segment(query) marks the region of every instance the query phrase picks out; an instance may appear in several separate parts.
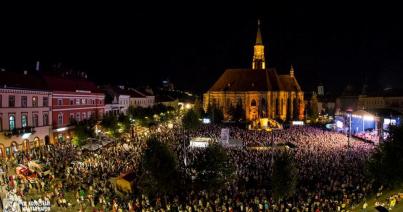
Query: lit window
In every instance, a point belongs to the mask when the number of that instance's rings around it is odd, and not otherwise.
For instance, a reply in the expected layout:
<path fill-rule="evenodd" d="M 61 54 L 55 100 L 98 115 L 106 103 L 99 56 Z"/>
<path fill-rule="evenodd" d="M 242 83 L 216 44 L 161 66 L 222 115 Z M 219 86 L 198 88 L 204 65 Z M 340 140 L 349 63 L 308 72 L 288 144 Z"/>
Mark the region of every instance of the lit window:
<path fill-rule="evenodd" d="M 32 96 L 32 107 L 38 107 L 38 97 L 34 96 L 33 98 Z"/>
<path fill-rule="evenodd" d="M 14 130 L 15 128 L 15 116 L 14 115 L 10 115 L 9 120 L 9 128 L 10 130 Z"/>
<path fill-rule="evenodd" d="M 24 129 L 25 126 L 26 128 L 28 124 L 26 123 L 28 123 L 27 119 L 27 115 L 25 114 L 23 114 L 21 118 L 21 125 Z"/>

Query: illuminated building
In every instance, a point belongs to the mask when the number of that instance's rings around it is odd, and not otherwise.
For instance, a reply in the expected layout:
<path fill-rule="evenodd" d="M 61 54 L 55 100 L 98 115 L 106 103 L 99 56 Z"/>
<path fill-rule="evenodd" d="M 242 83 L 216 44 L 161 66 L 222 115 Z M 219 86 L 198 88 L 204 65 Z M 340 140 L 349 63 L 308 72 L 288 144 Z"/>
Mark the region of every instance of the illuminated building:
<path fill-rule="evenodd" d="M 0 158 L 9 157 L 13 156 L 17 152 L 27 151 L 38 146 L 50 143 L 51 123 L 52 117 L 51 108 L 52 104 L 51 97 L 51 93 L 46 87 L 41 77 L 36 72 L 30 73 L 26 71 L 19 73 L 15 73 L 2 70 L 0 73 Z"/>
<path fill-rule="evenodd" d="M 106 94 L 105 101 L 105 114 L 111 115 L 115 115 L 124 114 L 126 115 L 130 104 L 130 92 L 124 89 L 124 86 L 119 86 L 117 87 L 108 85 L 101 89 L 106 92 L 104 93 Z"/>
<path fill-rule="evenodd" d="M 66 77 L 52 76 L 48 75 L 43 77 L 52 92 L 52 114 L 53 138 L 59 142 L 64 141 L 69 137 L 72 138 L 69 131 L 72 131 L 71 123 L 72 119 L 78 122 L 93 117 L 98 119 L 102 117 L 104 113 L 105 101 L 104 103 L 105 96 L 103 92 L 97 88 L 95 84 L 85 78 L 81 78 L 75 79 Z"/>
<path fill-rule="evenodd" d="M 260 22 L 258 22 L 258 27 L 252 63 L 252 67 L 244 69 L 227 69 L 213 85 L 203 96 L 203 106 L 206 111 L 210 104 L 217 106 L 223 109 L 225 119 L 230 119 L 230 109 L 238 104 L 242 105 L 247 120 L 255 121 L 262 118 L 289 120 L 302 120 L 304 117 L 304 94 L 295 76 L 293 65 L 290 67 L 289 74 L 279 75 L 276 69 L 267 67 L 264 52 L 264 47 L 260 27 Z"/>
<path fill-rule="evenodd" d="M 137 89 L 129 88 L 130 102 L 130 106 L 137 107 L 141 107 L 146 108 L 154 106 L 155 102 L 155 97 L 152 91 L 153 90 L 146 89 L 148 90 L 141 91 Z"/>

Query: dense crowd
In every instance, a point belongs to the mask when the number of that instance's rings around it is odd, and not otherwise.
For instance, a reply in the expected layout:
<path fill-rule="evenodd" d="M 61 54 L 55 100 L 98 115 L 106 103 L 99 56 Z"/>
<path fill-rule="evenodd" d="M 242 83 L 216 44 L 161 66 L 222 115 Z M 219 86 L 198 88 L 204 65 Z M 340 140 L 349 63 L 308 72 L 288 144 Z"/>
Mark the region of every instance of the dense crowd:
<path fill-rule="evenodd" d="M 170 196 L 165 199 L 161 197 L 151 198 L 141 194 L 131 195 L 121 195 L 112 181 L 111 178 L 127 172 L 139 172 L 142 154 L 147 145 L 146 140 L 148 136 L 138 134 L 133 141 L 119 140 L 106 147 L 94 152 L 79 152 L 70 144 L 60 144 L 53 146 L 42 147 L 20 155 L 17 162 L 23 164 L 30 160 L 39 160 L 49 168 L 52 174 L 48 175 L 40 175 L 36 181 L 23 180 L 13 175 L 4 174 L 0 179 L 3 191 L 7 190 L 21 196 L 24 201 L 30 201 L 25 197 L 30 193 L 44 193 L 43 199 L 50 200 L 51 204 L 63 208 L 78 206 L 82 211 L 86 208 L 97 208 L 101 211 L 109 210 L 116 211 L 157 211 L 268 211 L 341 211 L 358 204 L 367 194 L 373 190 L 372 185 L 364 175 L 363 165 L 375 147 L 371 144 L 352 140 L 349 149 L 346 136 L 342 134 L 323 130 L 311 127 L 297 127 L 273 132 L 245 130 L 230 126 L 230 138 L 242 141 L 243 146 L 227 149 L 231 162 L 235 165 L 236 178 L 225 185 L 224 189 L 210 193 L 206 191 L 189 191 L 189 193 Z M 273 156 L 277 151 L 251 149 L 252 146 L 274 147 L 282 144 L 291 144 L 296 148 L 292 148 L 298 171 L 298 184 L 296 193 L 293 198 L 277 201 L 273 199 L 268 176 L 272 168 Z M 183 141 L 195 137 L 208 137 L 215 141 L 219 141 L 222 126 L 214 125 L 204 125 L 198 129 L 188 132 L 179 127 L 170 128 L 166 125 L 150 128 L 150 134 L 157 137 L 161 141 L 168 144 L 177 155 L 180 161 L 186 156 L 190 162 L 197 159 L 197 155 L 203 154 L 203 149 L 188 149 L 184 151 Z M 9 163 L 3 162 L 2 168 L 8 173 Z M 66 197 L 71 194 L 75 196 Z"/>

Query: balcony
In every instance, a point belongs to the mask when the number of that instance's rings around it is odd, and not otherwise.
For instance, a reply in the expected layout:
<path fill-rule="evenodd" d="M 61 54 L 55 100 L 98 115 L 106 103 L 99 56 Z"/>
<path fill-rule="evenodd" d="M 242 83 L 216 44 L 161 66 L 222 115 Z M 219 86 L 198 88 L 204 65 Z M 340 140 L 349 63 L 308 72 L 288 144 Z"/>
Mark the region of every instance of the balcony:
<path fill-rule="evenodd" d="M 4 136 L 11 138 L 13 136 L 21 136 L 26 133 L 29 133 L 34 134 L 35 132 L 34 127 L 32 127 L 28 126 L 28 127 L 21 128 L 17 128 L 12 130 L 4 131 Z"/>

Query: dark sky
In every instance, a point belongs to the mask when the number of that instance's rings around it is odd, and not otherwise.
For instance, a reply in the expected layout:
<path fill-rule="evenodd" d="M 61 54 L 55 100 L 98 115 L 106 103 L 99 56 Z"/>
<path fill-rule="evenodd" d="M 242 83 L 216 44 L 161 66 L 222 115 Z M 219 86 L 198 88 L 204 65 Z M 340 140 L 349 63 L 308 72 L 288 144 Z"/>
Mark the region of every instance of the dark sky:
<path fill-rule="evenodd" d="M 158 10 L 154 7 L 137 7 L 133 5 L 51 5 L 32 7 L 1 7 L 0 18 L 0 66 L 9 70 L 33 69 L 36 60 L 40 60 L 45 69 L 54 63 L 60 62 L 88 72 L 90 77 L 100 83 L 155 84 L 168 76 L 180 88 L 201 92 L 206 91 L 226 68 L 239 68 L 250 67 L 254 41 L 256 34 L 256 20 L 259 16 L 262 20 L 262 31 L 268 65 L 276 68 L 281 73 L 288 73 L 290 63 L 294 64 L 296 75 L 303 89 L 309 91 L 321 81 L 329 90 L 341 90 L 348 82 L 360 87 L 365 78 L 372 88 L 403 85 L 403 19 L 396 5 L 317 5 L 273 4 L 258 6 L 250 4 L 241 9 L 221 9 L 201 8 L 194 6 L 184 9 L 160 6 Z"/>

